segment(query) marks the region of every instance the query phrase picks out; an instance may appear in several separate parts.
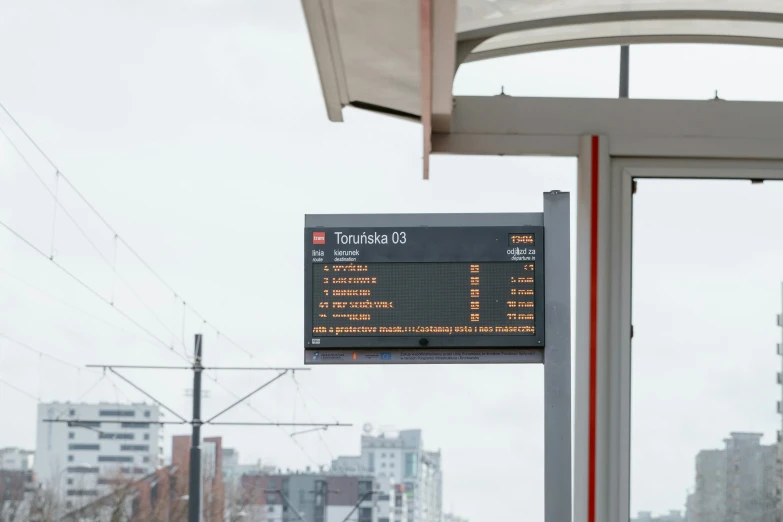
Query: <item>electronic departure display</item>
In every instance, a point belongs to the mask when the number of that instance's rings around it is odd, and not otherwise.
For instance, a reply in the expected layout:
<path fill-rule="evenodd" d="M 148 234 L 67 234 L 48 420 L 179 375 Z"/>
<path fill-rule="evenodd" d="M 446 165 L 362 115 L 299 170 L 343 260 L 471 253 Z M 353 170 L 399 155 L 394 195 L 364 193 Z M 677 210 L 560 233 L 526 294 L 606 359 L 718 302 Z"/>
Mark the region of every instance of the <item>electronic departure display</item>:
<path fill-rule="evenodd" d="M 305 228 L 305 347 L 312 349 L 347 348 L 351 349 L 468 347 L 477 348 L 506 347 L 542 347 L 544 343 L 544 228 L 536 226 L 423 226 L 419 227 L 369 227 Z"/>

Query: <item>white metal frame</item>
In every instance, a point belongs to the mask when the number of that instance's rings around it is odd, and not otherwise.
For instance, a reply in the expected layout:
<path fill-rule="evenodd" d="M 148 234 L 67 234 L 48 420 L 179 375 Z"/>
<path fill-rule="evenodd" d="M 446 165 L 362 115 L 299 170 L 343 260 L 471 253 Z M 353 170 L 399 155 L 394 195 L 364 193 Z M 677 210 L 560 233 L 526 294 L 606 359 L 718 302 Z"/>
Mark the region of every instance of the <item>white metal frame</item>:
<path fill-rule="evenodd" d="M 783 118 L 783 103 L 709 101 L 555 99 L 456 97 L 451 133 L 433 135 L 433 152 L 456 154 L 578 156 L 577 199 L 577 269 L 574 454 L 574 522 L 626 522 L 630 519 L 631 297 L 632 194 L 634 178 L 758 179 L 783 180 Z"/>
<path fill-rule="evenodd" d="M 594 137 L 583 141 L 599 141 L 597 163 L 593 158 L 594 147 L 584 146 L 580 170 L 580 196 L 580 222 L 578 251 L 587 252 L 596 246 L 598 264 L 596 288 L 590 289 L 590 263 L 580 262 L 578 276 L 576 386 L 577 404 L 575 438 L 580 444 L 576 447 L 575 520 L 581 522 L 590 521 L 627 522 L 630 518 L 630 453 L 633 442 L 630 437 L 632 379 L 631 374 L 631 290 L 633 181 L 640 178 L 697 179 L 750 179 L 783 180 L 783 156 L 777 160 L 748 160 L 613 158 L 606 154 L 605 138 Z M 595 201 L 590 191 L 598 186 L 597 229 L 598 241 L 590 243 L 592 231 L 584 224 L 591 219 Z M 589 460 L 591 435 L 596 442 L 594 474 L 591 491 Z M 597 338 L 595 354 L 591 360 L 590 339 L 591 329 L 595 329 Z M 595 396 L 595 425 L 590 424 L 590 394 Z M 597 291 L 595 316 L 591 314 L 590 290 Z M 592 365 L 597 373 L 592 383 L 590 375 Z M 595 169 L 596 165 L 608 160 L 608 166 Z M 590 493 L 595 496 L 594 504 L 587 503 Z M 594 508 L 594 515 L 590 517 L 588 507 Z"/>

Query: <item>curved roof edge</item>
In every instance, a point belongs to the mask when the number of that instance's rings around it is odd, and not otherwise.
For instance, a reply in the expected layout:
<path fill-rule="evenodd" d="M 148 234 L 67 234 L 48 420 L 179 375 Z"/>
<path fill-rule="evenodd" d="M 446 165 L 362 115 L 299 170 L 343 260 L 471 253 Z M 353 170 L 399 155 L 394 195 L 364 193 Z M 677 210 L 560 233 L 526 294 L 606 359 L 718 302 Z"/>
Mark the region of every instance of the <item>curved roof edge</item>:
<path fill-rule="evenodd" d="M 517 54 L 608 45 L 678 43 L 735 44 L 783 47 L 783 8 L 760 0 L 745 0 L 726 5 L 733 8 L 709 8 L 709 3 L 690 2 L 691 9 L 675 8 L 677 4 L 661 1 L 658 9 L 651 8 L 652 0 L 624 10 L 610 2 L 593 7 L 583 1 L 578 8 L 551 10 L 550 15 L 526 2 L 519 2 L 512 16 L 496 18 L 489 26 L 486 18 L 458 34 L 458 13 L 468 0 L 302 0 L 328 115 L 330 121 L 342 121 L 342 108 L 349 106 L 420 120 L 425 124 L 425 134 L 450 132 L 453 101 L 452 90 L 454 76 L 461 63 Z"/>

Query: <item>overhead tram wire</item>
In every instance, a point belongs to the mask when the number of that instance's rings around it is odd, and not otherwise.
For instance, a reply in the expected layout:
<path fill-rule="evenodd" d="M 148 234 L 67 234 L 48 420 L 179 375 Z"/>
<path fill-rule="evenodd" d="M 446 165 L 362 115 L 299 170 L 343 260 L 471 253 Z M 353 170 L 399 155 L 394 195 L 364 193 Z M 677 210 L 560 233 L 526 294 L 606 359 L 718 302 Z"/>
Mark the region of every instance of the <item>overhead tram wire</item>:
<path fill-rule="evenodd" d="M 115 277 L 119 278 L 148 312 L 170 333 L 174 335 L 168 326 L 142 298 L 132 285 L 120 274 L 116 270 L 116 264 L 109 260 L 103 252 L 95 243 L 90 236 L 62 203 L 55 192 L 51 190 L 42 177 L 8 135 L 4 129 L 0 125 L 0 131 L 15 151 L 54 200 L 55 204 L 55 208 L 60 207 L 64 213 L 71 221 L 86 240 L 91 247 L 95 250 L 98 255 L 112 270 Z M 49 259 L 54 260 L 53 248 L 51 249 Z M 58 181 L 61 176 L 61 173 L 57 170 L 56 175 Z M 114 300 L 113 298 L 108 301 L 114 306 Z"/>
<path fill-rule="evenodd" d="M 0 333 L 0 338 L 4 339 L 16 345 L 26 349 L 36 354 L 40 357 L 44 357 L 52 360 L 80 371 L 84 369 L 80 366 L 32 347 L 25 343 L 3 333 Z M 100 374 L 100 372 L 87 368 L 85 370 L 95 374 Z"/>
<path fill-rule="evenodd" d="M 33 400 L 40 404 L 40 399 L 33 394 L 26 391 L 22 389 L 2 378 L 0 378 L 0 383 L 1 383 Z"/>
<path fill-rule="evenodd" d="M 90 389 L 83 393 L 81 397 L 75 401 L 78 402 L 91 391 L 101 382 L 104 377 L 111 381 L 111 376 L 107 375 L 103 372 L 87 367 L 83 367 L 55 356 L 51 355 L 3 333 L 0 333 L 0 338 L 4 339 L 16 345 L 32 352 L 39 356 L 41 358 L 49 359 L 58 363 L 72 368 L 80 372 L 84 370 L 93 374 L 102 376 L 101 378 L 92 385 Z M 133 402 L 125 393 L 120 390 L 123 396 L 128 402 Z M 112 384 L 116 389 L 116 384 L 112 382 Z"/>
<path fill-rule="evenodd" d="M 54 294 L 35 285 L 0 266 L 0 271 L 21 284 L 26 286 L 55 301 L 65 307 L 70 308 L 93 319 L 117 330 L 128 336 L 131 336 L 146 343 L 158 345 L 146 337 L 108 321 L 90 312 L 59 297 Z"/>
<path fill-rule="evenodd" d="M 288 439 L 292 441 L 309 461 L 312 464 L 317 467 L 319 466 L 318 462 L 308 453 L 299 441 L 292 437 L 290 435 L 283 427 L 278 425 L 277 428 L 286 435 Z M 245 405 L 267 422 L 274 423 L 274 421 L 259 410 L 248 400 L 246 400 Z M 241 398 L 240 396 L 224 386 L 216 379 L 204 372 L 204 375 L 211 380 L 219 387 L 237 399 Z"/>
<path fill-rule="evenodd" d="M 124 317 L 152 338 L 158 341 L 164 348 L 171 349 L 171 346 L 140 323 L 127 313 L 112 303 L 96 290 L 94 289 L 70 271 L 57 261 L 52 258 L 14 229 L 0 219 L 0 225 L 6 229 L 37 253 L 52 263 L 96 297 L 114 309 Z"/>
<path fill-rule="evenodd" d="M 177 298 L 181 299 L 184 306 L 188 307 L 194 314 L 202 320 L 203 324 L 213 329 L 230 344 L 252 358 L 254 354 L 226 335 L 184 299 L 181 294 L 174 289 L 111 225 L 106 219 L 78 189 L 59 168 L 11 113 L 1 101 L 0 108 L 55 171 L 58 179 L 62 179 L 97 217 L 114 236 L 115 240 L 123 244 L 130 253 L 159 281 Z M 3 132 L 9 142 L 18 150 L 12 140 Z"/>
<path fill-rule="evenodd" d="M 295 383 L 297 395 L 302 398 L 302 403 L 305 413 L 312 423 L 313 417 L 308 407 L 304 396 L 301 391 L 301 386 L 295 376 L 295 371 L 292 377 L 294 383 Z M 324 427 L 324 429 L 314 430 L 308 430 L 316 432 L 319 439 L 333 462 L 335 460 L 335 456 L 326 440 L 323 436 L 322 431 L 326 431 L 328 428 Z M 289 435 L 293 438 L 296 433 L 292 433 Z M 332 416 L 336 420 L 336 417 Z"/>

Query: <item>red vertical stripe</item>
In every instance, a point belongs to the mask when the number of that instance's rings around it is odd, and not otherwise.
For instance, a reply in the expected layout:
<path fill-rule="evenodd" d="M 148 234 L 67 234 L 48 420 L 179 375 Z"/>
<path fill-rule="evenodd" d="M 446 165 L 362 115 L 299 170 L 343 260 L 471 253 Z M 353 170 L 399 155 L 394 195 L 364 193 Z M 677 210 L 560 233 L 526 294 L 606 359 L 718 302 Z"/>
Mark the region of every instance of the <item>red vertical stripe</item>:
<path fill-rule="evenodd" d="M 599 136 L 592 136 L 591 151 L 591 207 L 590 230 L 590 313 L 589 326 L 590 330 L 589 343 L 589 441 L 588 454 L 588 522 L 596 522 L 596 462 L 597 390 L 597 303 L 598 267 L 598 205 L 599 183 Z"/>
<path fill-rule="evenodd" d="M 421 119 L 423 130 L 423 179 L 429 179 L 430 156 L 432 147 L 432 125 L 431 121 L 432 111 L 432 10 L 433 0 L 420 0 L 420 68 L 421 80 L 420 84 L 421 106 Z"/>

